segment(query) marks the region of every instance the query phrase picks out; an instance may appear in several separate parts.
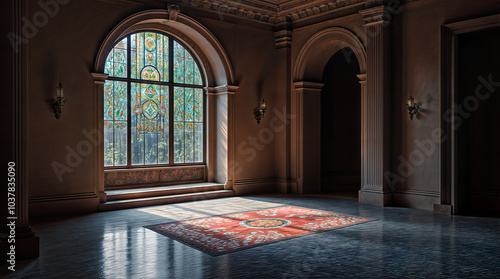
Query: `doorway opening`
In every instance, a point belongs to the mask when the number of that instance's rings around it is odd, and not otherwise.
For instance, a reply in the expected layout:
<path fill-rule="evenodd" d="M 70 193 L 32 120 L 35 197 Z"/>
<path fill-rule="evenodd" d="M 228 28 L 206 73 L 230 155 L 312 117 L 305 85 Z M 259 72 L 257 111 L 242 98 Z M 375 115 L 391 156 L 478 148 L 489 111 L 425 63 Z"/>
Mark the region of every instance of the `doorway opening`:
<path fill-rule="evenodd" d="M 354 55 L 348 55 L 353 53 L 349 47 L 337 51 L 330 59 L 326 65 L 323 74 L 323 80 L 324 86 L 321 93 L 321 192 L 349 199 L 358 199 L 358 192 L 361 188 L 361 87 L 358 76 L 360 70 L 359 63 Z"/>
<path fill-rule="evenodd" d="M 458 168 L 457 175 L 458 213 L 468 215 L 500 217 L 500 176 L 498 176 L 498 158 L 500 158 L 500 125 L 494 120 L 497 116 L 498 106 L 500 102 L 500 67 L 500 57 L 498 53 L 500 46 L 500 27 L 496 27 L 462 34 L 458 35 L 457 103 L 462 108 L 456 123 L 457 128 Z"/>

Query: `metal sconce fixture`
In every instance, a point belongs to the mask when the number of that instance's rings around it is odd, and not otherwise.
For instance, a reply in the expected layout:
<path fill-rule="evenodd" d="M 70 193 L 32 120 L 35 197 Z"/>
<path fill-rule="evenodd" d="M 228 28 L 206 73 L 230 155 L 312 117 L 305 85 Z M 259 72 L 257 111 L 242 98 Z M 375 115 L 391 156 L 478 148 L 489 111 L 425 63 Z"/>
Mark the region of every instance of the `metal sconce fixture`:
<path fill-rule="evenodd" d="M 415 103 L 415 101 L 413 97 L 412 98 L 411 94 L 410 92 L 410 97 L 407 102 L 406 107 L 407 107 L 410 118 L 412 120 L 414 116 L 415 115 L 417 114 L 422 103 L 420 102 Z"/>
<path fill-rule="evenodd" d="M 64 93 L 63 91 L 64 89 L 61 82 L 59 82 L 59 86 L 57 88 L 57 98 L 53 100 L 52 106 L 56 119 L 59 119 L 61 115 L 62 111 L 62 108 L 67 101 L 64 97 Z"/>
<path fill-rule="evenodd" d="M 257 121 L 257 122 L 259 125 L 261 120 L 264 116 L 265 112 L 267 108 L 267 106 L 265 102 L 264 97 L 261 102 L 259 107 L 258 108 L 254 108 L 254 116 Z"/>

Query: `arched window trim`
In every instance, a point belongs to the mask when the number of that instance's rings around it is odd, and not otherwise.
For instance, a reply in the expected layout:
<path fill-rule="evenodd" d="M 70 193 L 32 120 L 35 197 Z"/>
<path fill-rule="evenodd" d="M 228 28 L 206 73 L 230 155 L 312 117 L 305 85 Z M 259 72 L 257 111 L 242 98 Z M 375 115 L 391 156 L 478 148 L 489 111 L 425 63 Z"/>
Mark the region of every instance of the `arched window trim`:
<path fill-rule="evenodd" d="M 207 74 L 205 68 L 201 62 L 199 56 L 195 50 L 181 38 L 172 33 L 156 28 L 145 27 L 141 28 L 134 28 L 118 38 L 113 45 L 111 45 L 107 53 L 109 54 L 119 42 L 127 37 L 127 78 L 117 77 L 109 75 L 106 81 L 118 81 L 127 82 L 127 108 L 128 112 L 127 127 L 127 166 L 104 166 L 104 170 L 123 169 L 139 169 L 173 167 L 207 165 L 207 98 L 203 95 L 203 161 L 192 163 L 175 163 L 173 155 L 173 130 L 169 130 L 169 164 L 156 164 L 132 165 L 131 142 L 131 116 L 133 108 L 132 102 L 130 102 L 131 86 L 132 83 L 156 84 L 161 85 L 168 86 L 169 90 L 169 96 L 173 96 L 175 87 L 195 88 L 203 90 L 207 88 Z M 169 77 L 168 81 L 164 81 L 144 80 L 139 77 L 132 79 L 130 72 L 130 53 L 131 55 L 130 40 L 131 36 L 142 32 L 151 32 L 163 35 L 169 38 Z M 171 62 L 173 58 L 173 49 L 174 41 L 181 45 L 185 50 L 189 52 L 201 75 L 202 85 L 179 83 L 175 83 L 173 79 L 173 66 Z M 173 106 L 172 97 L 170 97 L 168 112 L 173 112 Z M 173 113 L 169 113 L 169 123 L 173 122 L 172 117 Z M 106 59 L 101 67 L 105 68 Z M 169 124 L 170 128 L 174 125 Z"/>
<path fill-rule="evenodd" d="M 96 144 L 94 151 L 94 175 L 95 192 L 101 203 L 106 202 L 104 160 L 104 154 L 102 141 L 103 137 L 103 100 L 104 84 L 108 76 L 104 71 L 104 64 L 108 53 L 121 36 L 143 28 L 177 34 L 182 38 L 181 42 L 187 43 L 187 47 L 195 47 L 194 53 L 202 64 L 205 71 L 207 86 L 206 91 L 207 97 L 207 124 L 206 168 L 205 175 L 206 181 L 225 184 L 225 189 L 233 189 L 235 170 L 234 141 L 234 97 L 238 89 L 232 64 L 226 51 L 217 38 L 202 24 L 189 16 L 179 13 L 175 21 L 167 21 L 169 11 L 162 9 L 155 9 L 137 12 L 125 18 L 108 32 L 96 53 L 93 70 L 90 74 L 93 81 L 93 128 L 94 134 L 92 138 Z"/>

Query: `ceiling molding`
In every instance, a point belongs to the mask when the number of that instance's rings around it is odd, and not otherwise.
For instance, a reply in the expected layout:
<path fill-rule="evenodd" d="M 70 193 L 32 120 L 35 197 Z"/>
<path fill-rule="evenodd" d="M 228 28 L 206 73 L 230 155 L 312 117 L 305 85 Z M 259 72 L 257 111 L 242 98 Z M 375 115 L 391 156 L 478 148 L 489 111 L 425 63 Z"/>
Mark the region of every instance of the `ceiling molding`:
<path fill-rule="evenodd" d="M 126 4 L 135 3 L 139 5 L 153 5 L 157 7 L 167 6 L 167 4 L 177 4 L 181 6 L 181 12 L 183 7 L 194 7 L 199 9 L 206 10 L 222 15 L 231 15 L 273 25 L 278 23 L 298 21 L 307 18 L 313 18 L 322 14 L 344 9 L 351 6 L 357 6 L 370 7 L 387 4 L 387 0 L 100 0 L 102 1 L 128 3 Z M 416 0 L 399 0 L 402 4 L 409 2 L 418 1 Z M 398 0 L 390 0 L 394 2 Z"/>

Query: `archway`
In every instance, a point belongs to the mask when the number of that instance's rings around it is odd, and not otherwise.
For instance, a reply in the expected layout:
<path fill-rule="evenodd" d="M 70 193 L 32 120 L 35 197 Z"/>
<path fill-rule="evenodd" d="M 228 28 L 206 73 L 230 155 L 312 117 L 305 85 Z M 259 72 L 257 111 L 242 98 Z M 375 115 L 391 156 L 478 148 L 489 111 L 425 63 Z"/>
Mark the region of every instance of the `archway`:
<path fill-rule="evenodd" d="M 205 78 L 208 85 L 205 89 L 207 97 L 207 108 L 206 112 L 207 122 L 207 170 L 205 174 L 206 180 L 225 184 L 226 189 L 231 189 L 233 185 L 233 168 L 231 163 L 233 159 L 233 96 L 238 87 L 234 85 L 234 75 L 231 64 L 225 51 L 212 33 L 198 22 L 191 18 L 173 11 L 161 10 L 148 10 L 133 15 L 120 22 L 108 35 L 103 42 L 97 54 L 92 75 L 94 82 L 94 122 L 95 140 L 98 141 L 103 129 L 103 102 L 104 84 L 108 76 L 104 73 L 105 61 L 108 54 L 115 44 L 126 35 L 134 32 L 150 30 L 166 32 L 175 36 L 177 40 L 186 45 L 189 50 L 203 66 Z M 94 151 L 94 180 L 101 203 L 106 201 L 106 195 L 104 189 L 103 147 L 100 143 Z"/>
<path fill-rule="evenodd" d="M 361 140 L 361 99 L 359 79 L 356 77 L 359 72 L 359 64 L 355 57 L 349 57 L 343 54 L 353 52 L 349 49 L 343 49 L 332 56 L 324 69 L 323 78 L 324 86 L 321 93 L 321 192 L 357 199 L 360 188 L 361 174 L 361 156 L 360 152 Z"/>
<path fill-rule="evenodd" d="M 330 59 L 339 51 L 348 59 L 356 59 L 359 64 L 359 80 L 361 87 L 361 184 L 363 180 L 363 172 L 365 161 L 363 151 L 366 147 L 365 133 L 366 97 L 366 52 L 364 46 L 358 37 L 349 30 L 338 27 L 332 27 L 320 31 L 312 36 L 304 45 L 300 51 L 296 61 L 294 71 L 295 89 L 291 111 L 296 117 L 292 129 L 297 134 L 296 143 L 298 152 L 295 157 L 297 168 L 297 194 L 321 192 L 321 124 L 321 92 L 324 85 L 322 81 L 325 67 Z"/>

